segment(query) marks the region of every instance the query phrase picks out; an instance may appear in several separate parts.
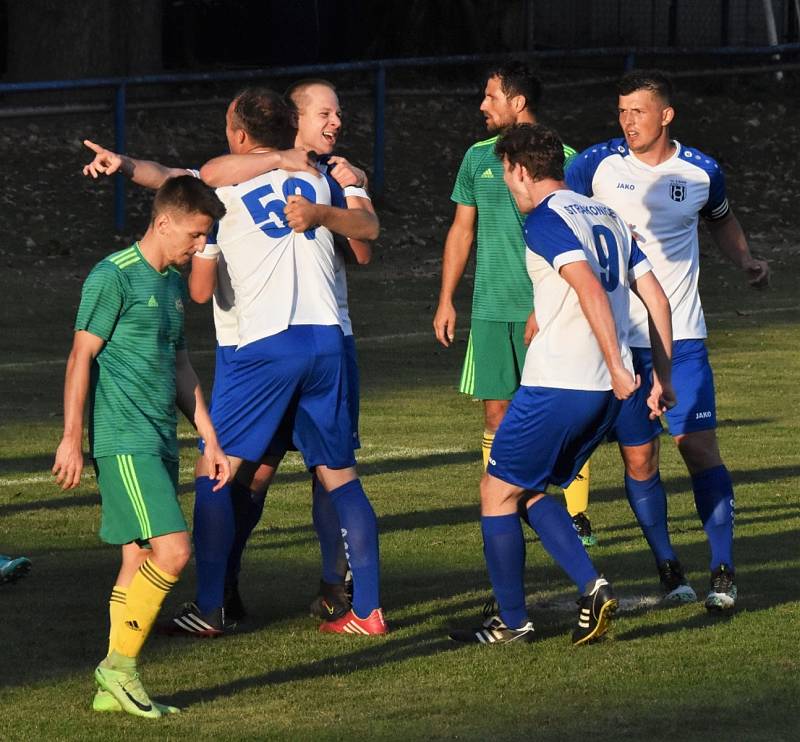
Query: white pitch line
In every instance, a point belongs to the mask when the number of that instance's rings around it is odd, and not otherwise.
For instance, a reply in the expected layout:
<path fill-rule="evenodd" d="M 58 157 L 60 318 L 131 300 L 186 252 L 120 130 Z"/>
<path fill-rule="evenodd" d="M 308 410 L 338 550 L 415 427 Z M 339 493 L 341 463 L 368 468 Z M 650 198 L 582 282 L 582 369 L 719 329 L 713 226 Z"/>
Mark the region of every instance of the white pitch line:
<path fill-rule="evenodd" d="M 411 448 L 407 447 L 391 448 L 379 448 L 366 446 L 361 449 L 361 455 L 357 456 L 358 462 L 367 462 L 379 460 L 388 457 L 398 460 L 412 460 L 424 456 L 469 453 L 474 453 L 478 460 L 478 449 L 470 449 L 449 447 L 445 448 Z M 55 481 L 52 475 L 48 473 L 44 473 L 13 479 L 0 478 L 0 487 L 7 487 L 34 484 L 38 484 Z M 282 463 L 279 471 L 290 473 L 304 470 L 304 465 L 298 453 L 290 451 L 290 458 Z M 81 477 L 82 481 L 90 481 L 96 479 L 91 467 L 87 465 Z M 194 465 L 188 465 L 180 468 L 180 474 L 185 475 L 194 471 Z M 191 439 L 195 437 L 182 434 L 179 439 Z"/>
<path fill-rule="evenodd" d="M 432 331 L 390 334 L 378 336 L 357 337 L 357 346 L 366 346 L 394 341 L 411 340 L 430 336 L 433 343 L 435 339 Z M 36 361 L 28 361 L 0 364 L 0 371 L 9 370 L 22 370 L 39 367 L 56 366 L 66 366 L 66 358 L 44 359 Z M 211 349 L 190 351 L 190 356 L 203 356 L 212 355 L 216 352 Z"/>

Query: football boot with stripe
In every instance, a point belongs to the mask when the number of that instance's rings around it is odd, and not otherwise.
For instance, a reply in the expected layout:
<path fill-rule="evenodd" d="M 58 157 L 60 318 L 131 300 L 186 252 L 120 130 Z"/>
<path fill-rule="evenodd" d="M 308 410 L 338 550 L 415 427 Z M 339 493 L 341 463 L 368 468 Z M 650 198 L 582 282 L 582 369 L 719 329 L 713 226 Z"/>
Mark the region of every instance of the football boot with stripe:
<path fill-rule="evenodd" d="M 215 638 L 223 635 L 226 628 L 232 628 L 224 623 L 224 610 L 221 606 L 207 614 L 202 613 L 194 602 L 184 604 L 172 619 L 162 622 L 157 627 L 157 633 L 170 636 L 183 636 L 199 638 Z"/>
<path fill-rule="evenodd" d="M 618 606 L 618 602 L 614 596 L 611 586 L 604 578 L 600 577 L 589 584 L 586 591 L 577 602 L 579 607 L 578 624 L 572 635 L 573 645 L 580 645 L 593 641 L 606 633 L 612 616 Z"/>
<path fill-rule="evenodd" d="M 151 701 L 140 680 L 138 672 L 116 670 L 99 665 L 95 670 L 95 678 L 99 687 L 111 694 L 127 713 L 145 718 L 159 718 L 163 715 L 156 705 Z"/>

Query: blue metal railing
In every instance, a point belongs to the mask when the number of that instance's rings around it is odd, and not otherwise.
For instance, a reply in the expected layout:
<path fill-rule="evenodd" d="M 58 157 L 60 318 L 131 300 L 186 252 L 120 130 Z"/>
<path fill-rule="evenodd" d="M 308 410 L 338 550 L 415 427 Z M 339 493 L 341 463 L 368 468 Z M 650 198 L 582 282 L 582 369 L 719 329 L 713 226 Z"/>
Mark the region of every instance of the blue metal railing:
<path fill-rule="evenodd" d="M 186 83 L 240 81 L 290 76 L 306 77 L 348 72 L 370 72 L 374 74 L 374 132 L 372 192 L 379 199 L 383 194 L 385 182 L 385 131 L 386 69 L 481 64 L 516 58 L 536 60 L 618 56 L 622 57 L 625 70 L 634 69 L 638 56 L 744 56 L 767 57 L 773 60 L 767 71 L 780 69 L 782 64 L 774 61 L 779 54 L 800 51 L 800 42 L 773 46 L 751 47 L 623 47 L 565 50 L 547 50 L 493 54 L 405 58 L 330 64 L 280 67 L 222 72 L 144 75 L 125 77 L 105 77 L 70 80 L 11 83 L 0 83 L 0 94 L 103 88 L 113 88 L 114 133 L 115 150 L 120 153 L 126 152 L 126 125 L 127 89 L 133 86 Z M 125 226 L 125 179 L 121 174 L 115 177 L 114 200 L 114 218 L 116 230 L 123 231 Z"/>

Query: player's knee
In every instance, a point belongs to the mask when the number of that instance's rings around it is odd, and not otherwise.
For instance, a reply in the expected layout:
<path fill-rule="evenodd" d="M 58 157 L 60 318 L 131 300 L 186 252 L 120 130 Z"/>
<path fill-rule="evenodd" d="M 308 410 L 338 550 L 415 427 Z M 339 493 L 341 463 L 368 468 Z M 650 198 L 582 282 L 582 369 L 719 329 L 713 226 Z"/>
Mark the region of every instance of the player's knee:
<path fill-rule="evenodd" d="M 508 401 L 485 401 L 484 420 L 485 418 L 485 429 L 493 433 L 497 431 L 504 417 L 508 407 Z"/>
<path fill-rule="evenodd" d="M 642 481 L 649 479 L 658 471 L 659 463 L 658 446 L 652 442 L 644 445 L 629 447 L 622 447 L 621 449 L 627 475 L 635 480 Z"/>
<path fill-rule="evenodd" d="M 693 474 L 722 465 L 721 457 L 715 431 L 711 430 L 685 434 L 676 438 L 676 443 L 689 472 Z"/>

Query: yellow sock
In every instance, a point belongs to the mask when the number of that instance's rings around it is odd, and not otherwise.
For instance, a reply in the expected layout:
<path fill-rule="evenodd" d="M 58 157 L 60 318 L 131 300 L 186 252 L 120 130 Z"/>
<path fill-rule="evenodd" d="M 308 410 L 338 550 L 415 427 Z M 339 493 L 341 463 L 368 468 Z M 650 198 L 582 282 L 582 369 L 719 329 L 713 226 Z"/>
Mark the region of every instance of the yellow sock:
<path fill-rule="evenodd" d="M 108 654 L 110 654 L 114 646 L 114 638 L 118 627 L 124 619 L 126 609 L 127 589 L 116 584 L 112 590 L 109 602 L 109 614 L 110 620 L 109 643 Z"/>
<path fill-rule="evenodd" d="M 589 497 L 590 467 L 590 462 L 588 459 L 574 481 L 564 490 L 564 494 L 569 514 L 573 516 L 586 511 L 588 507 Z"/>
<path fill-rule="evenodd" d="M 491 448 L 495 437 L 495 433 L 487 430 L 484 430 L 481 447 L 482 447 L 482 451 L 484 470 L 486 469 L 488 465 Z"/>
<path fill-rule="evenodd" d="M 126 608 L 124 616 L 112 638 L 112 650 L 124 656 L 133 658 L 137 657 L 152 627 L 169 590 L 177 583 L 178 577 L 165 573 L 153 564 L 152 559 L 147 559 L 136 573 L 127 591 Z"/>

